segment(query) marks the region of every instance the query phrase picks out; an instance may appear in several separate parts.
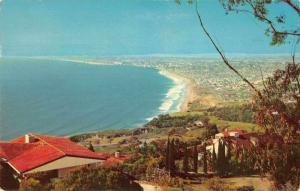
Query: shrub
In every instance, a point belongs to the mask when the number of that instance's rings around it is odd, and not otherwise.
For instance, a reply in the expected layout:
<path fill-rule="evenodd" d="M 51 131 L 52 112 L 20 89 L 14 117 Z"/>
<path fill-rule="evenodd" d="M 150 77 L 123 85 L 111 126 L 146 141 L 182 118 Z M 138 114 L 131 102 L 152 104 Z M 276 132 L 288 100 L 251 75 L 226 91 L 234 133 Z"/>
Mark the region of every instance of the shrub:
<path fill-rule="evenodd" d="M 237 188 L 237 191 L 254 191 L 255 190 L 253 186 L 244 186 Z"/>
<path fill-rule="evenodd" d="M 208 180 L 206 184 L 207 184 L 210 191 L 233 191 L 234 189 L 229 186 L 231 185 L 228 185 L 225 181 L 220 178 L 212 178 Z"/>
<path fill-rule="evenodd" d="M 41 183 L 39 183 L 41 182 L 37 180 L 32 178 L 28 178 L 30 179 L 25 179 L 21 181 L 20 186 L 18 190 L 19 191 L 38 191 L 45 190 L 42 187 Z"/>
<path fill-rule="evenodd" d="M 119 171 L 112 169 L 83 169 L 73 173 L 61 179 L 58 179 L 52 183 L 52 191 L 79 191 L 77 190 L 91 191 L 98 190 L 96 191 L 107 190 L 112 190 L 110 191 L 119 190 L 123 190 L 138 191 L 143 190 L 138 184 L 134 182 L 125 174 Z"/>

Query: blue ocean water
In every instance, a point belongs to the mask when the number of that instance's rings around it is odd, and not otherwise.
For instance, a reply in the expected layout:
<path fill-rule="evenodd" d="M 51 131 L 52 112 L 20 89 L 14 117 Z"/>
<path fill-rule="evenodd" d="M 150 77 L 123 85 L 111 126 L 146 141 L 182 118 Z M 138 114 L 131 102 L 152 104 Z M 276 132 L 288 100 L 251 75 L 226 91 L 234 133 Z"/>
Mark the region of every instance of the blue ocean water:
<path fill-rule="evenodd" d="M 36 133 L 43 133 L 57 135 L 66 135 L 84 132 L 106 129 L 128 128 L 137 127 L 146 122 L 148 118 L 156 115 L 161 112 L 159 108 L 165 100 L 169 89 L 174 86 L 174 82 L 168 78 L 159 74 L 156 69 L 119 65 L 115 66 L 107 65 L 95 65 L 75 63 L 70 62 L 19 58 L 0 58 L 0 139 L 10 139 L 29 132 Z"/>

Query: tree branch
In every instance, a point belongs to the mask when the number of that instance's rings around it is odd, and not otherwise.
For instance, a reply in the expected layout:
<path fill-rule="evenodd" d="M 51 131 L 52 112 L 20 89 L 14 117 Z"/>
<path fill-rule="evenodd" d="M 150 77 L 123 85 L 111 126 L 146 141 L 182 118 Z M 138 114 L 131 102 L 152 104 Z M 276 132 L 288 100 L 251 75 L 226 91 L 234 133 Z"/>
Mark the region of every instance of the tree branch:
<path fill-rule="evenodd" d="M 233 67 L 229 62 L 225 56 L 216 44 L 209 33 L 204 25 L 198 9 L 198 0 L 196 0 L 195 3 L 196 12 L 202 29 L 213 45 L 214 47 L 220 55 L 222 59 L 226 66 L 236 74 L 247 84 L 257 93 L 260 98 L 262 98 L 262 95 L 260 91 L 249 81 Z"/>
<path fill-rule="evenodd" d="M 285 35 L 289 35 L 296 36 L 300 37 L 300 33 L 298 32 L 281 31 L 277 30 L 273 23 L 270 19 L 258 13 L 255 7 L 252 3 L 251 1 L 247 0 L 246 2 L 251 6 L 254 12 L 253 14 L 256 18 L 257 17 L 268 24 L 269 24 L 269 25 L 272 30 L 274 34 Z"/>
<path fill-rule="evenodd" d="M 283 0 L 283 2 L 284 2 L 290 6 L 292 8 L 299 14 L 300 14 L 300 8 L 296 5 L 290 0 Z"/>

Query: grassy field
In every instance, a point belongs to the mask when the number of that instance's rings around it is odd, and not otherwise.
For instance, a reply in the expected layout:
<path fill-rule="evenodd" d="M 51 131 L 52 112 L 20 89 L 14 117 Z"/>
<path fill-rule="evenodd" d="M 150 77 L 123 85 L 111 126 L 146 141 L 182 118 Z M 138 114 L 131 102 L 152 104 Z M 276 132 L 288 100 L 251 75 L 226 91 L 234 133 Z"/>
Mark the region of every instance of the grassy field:
<path fill-rule="evenodd" d="M 229 130 L 237 129 L 249 131 L 247 132 L 259 132 L 263 130 L 260 127 L 253 123 L 239 122 L 228 121 L 220 119 L 215 116 L 213 116 L 208 113 L 207 117 L 209 118 L 211 124 L 212 123 L 213 123 L 217 125 L 220 131 L 222 131 L 226 128 Z M 170 115 L 173 116 L 178 116 L 195 115 L 204 115 L 204 112 L 177 112 Z"/>

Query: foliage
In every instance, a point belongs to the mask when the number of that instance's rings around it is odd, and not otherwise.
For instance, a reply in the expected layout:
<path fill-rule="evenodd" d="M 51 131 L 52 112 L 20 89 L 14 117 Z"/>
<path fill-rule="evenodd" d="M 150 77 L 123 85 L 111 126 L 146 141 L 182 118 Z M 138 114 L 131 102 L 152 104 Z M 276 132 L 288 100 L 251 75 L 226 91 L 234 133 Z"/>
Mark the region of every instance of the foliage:
<path fill-rule="evenodd" d="M 100 168 L 96 169 L 84 169 L 75 172 L 61 179 L 58 179 L 52 183 L 52 191 L 73 191 L 84 190 L 88 191 L 103 190 L 143 190 L 140 186 L 132 181 L 128 176 L 120 171 L 112 169 L 106 169 Z"/>
<path fill-rule="evenodd" d="M 183 170 L 186 174 L 188 171 L 188 165 L 189 167 L 188 162 L 188 151 L 186 143 L 184 147 L 184 151 L 183 166 Z"/>
<path fill-rule="evenodd" d="M 207 173 L 207 157 L 206 144 L 204 144 L 203 160 L 203 170 L 206 175 Z"/>
<path fill-rule="evenodd" d="M 268 8 L 270 4 L 274 4 L 280 2 L 282 6 L 288 5 L 293 9 L 289 9 L 299 15 L 300 11 L 299 4 L 296 3 L 296 1 L 287 0 L 279 1 L 274 1 L 268 0 L 264 1 L 258 0 L 240 0 L 236 1 L 228 0 L 220 0 L 220 1 L 227 12 L 245 13 L 253 15 L 258 21 L 264 22 L 267 26 L 265 33 L 267 36 L 271 36 L 271 45 L 277 45 L 284 44 L 288 36 L 292 36 L 299 37 L 300 35 L 300 30 L 299 26 L 293 28 L 289 27 L 286 23 L 287 17 L 283 14 L 273 15 Z"/>
<path fill-rule="evenodd" d="M 187 127 L 187 126 L 192 124 L 197 121 L 202 119 L 203 118 L 199 115 L 195 115 L 177 116 L 171 116 L 168 114 L 164 114 L 166 115 L 160 115 L 152 120 L 145 125 L 148 126 L 153 126 L 159 128 L 179 127 Z"/>
<path fill-rule="evenodd" d="M 285 70 L 276 70 L 273 76 L 267 79 L 264 84 L 264 88 L 262 91 L 262 98 L 255 97 L 256 110 L 256 120 L 258 124 L 265 128 L 266 134 L 270 137 L 279 137 L 273 141 L 273 144 L 264 146 L 258 154 L 262 158 L 259 162 L 260 167 L 264 173 L 270 173 L 274 182 L 276 187 L 279 188 L 283 187 L 288 182 L 299 185 L 299 182 L 295 182 L 294 177 L 299 177 L 299 174 L 300 140 L 298 132 L 300 131 L 300 85 L 299 81 L 300 71 L 300 65 L 295 63 L 286 65 Z"/>
<path fill-rule="evenodd" d="M 208 124 L 205 129 L 204 133 L 203 134 L 203 139 L 208 139 L 218 133 L 219 133 L 219 131 L 216 124 Z"/>
<path fill-rule="evenodd" d="M 21 181 L 18 191 L 38 191 L 45 190 L 39 180 L 38 180 L 32 178 L 28 178 L 30 179 L 25 179 Z"/>
<path fill-rule="evenodd" d="M 131 156 L 128 160 L 124 161 L 123 168 L 124 171 L 129 174 L 135 177 L 140 178 L 142 179 L 147 177 L 152 176 L 153 171 L 157 168 L 162 168 L 168 165 L 165 159 L 166 154 L 165 147 L 165 141 L 157 140 L 159 141 L 154 141 L 150 143 L 148 143 L 142 147 L 137 147 L 131 148 Z"/>
<path fill-rule="evenodd" d="M 215 150 L 215 147 L 213 143 L 213 145 L 212 159 L 212 163 L 211 167 L 212 165 L 212 169 L 214 172 L 217 168 L 217 158 Z"/>
<path fill-rule="evenodd" d="M 95 152 L 94 148 L 91 142 L 90 141 L 88 148 L 90 151 Z"/>
<path fill-rule="evenodd" d="M 254 191 L 255 190 L 253 186 L 242 186 L 238 188 L 237 187 L 236 191 Z"/>
<path fill-rule="evenodd" d="M 219 139 L 218 150 L 216 166 L 216 168 L 218 175 L 222 177 L 223 176 L 225 176 L 226 172 L 226 163 L 225 150 L 225 146 L 224 141 Z"/>
<path fill-rule="evenodd" d="M 193 165 L 194 163 L 193 167 L 193 171 L 196 173 L 198 172 L 198 154 L 197 145 L 194 145 L 193 150 Z"/>
<path fill-rule="evenodd" d="M 234 105 L 222 107 L 217 107 L 209 108 L 208 111 L 209 112 L 213 113 L 211 114 L 223 120 L 241 122 L 246 122 L 251 123 L 255 122 L 254 117 L 254 111 L 252 105 L 248 104 L 244 104 L 242 105 Z"/>
<path fill-rule="evenodd" d="M 229 161 L 227 162 L 229 163 L 228 168 L 228 172 L 233 175 L 239 176 L 244 175 L 250 175 L 257 174 L 256 164 L 257 160 L 256 155 L 250 150 L 248 150 L 244 148 L 239 148 L 241 149 L 235 150 L 235 152 L 231 152 L 230 157 L 231 158 L 227 157 Z"/>
<path fill-rule="evenodd" d="M 262 91 L 262 98 L 255 97 L 256 110 L 256 120 L 258 124 L 268 129 L 268 133 L 274 133 L 281 136 L 287 140 L 293 140 L 293 136 L 296 135 L 296 131 L 300 129 L 300 85 L 299 81 L 300 71 L 300 64 L 288 64 L 284 70 L 276 70 L 273 75 L 266 80 L 264 84 L 264 88 Z"/>
<path fill-rule="evenodd" d="M 172 177 L 166 174 L 160 176 L 154 180 L 154 184 L 155 183 L 160 187 L 162 191 L 170 191 L 175 190 L 171 188 L 173 187 L 181 188 L 179 189 L 183 191 L 184 183 L 183 179 L 176 177 Z"/>
<path fill-rule="evenodd" d="M 275 144 L 273 148 L 268 150 L 267 153 L 267 157 L 265 158 L 264 159 L 266 171 L 270 173 L 271 177 L 271 180 L 275 181 L 274 182 L 274 186 L 277 188 L 284 188 L 288 182 L 289 183 L 295 186 L 299 186 L 299 176 L 300 158 L 299 160 L 300 154 L 300 149 L 299 145 L 291 145 L 279 144 Z"/>
<path fill-rule="evenodd" d="M 173 138 L 172 141 L 170 143 L 168 156 L 168 160 L 169 160 L 167 168 L 170 172 L 172 174 L 176 171 L 175 160 L 175 143 Z"/>
<path fill-rule="evenodd" d="M 216 177 L 217 178 L 212 178 L 208 180 L 206 184 L 207 184 L 210 191 L 233 191 L 234 189 L 229 186 L 231 185 L 228 185 L 225 181 L 220 178 Z"/>

